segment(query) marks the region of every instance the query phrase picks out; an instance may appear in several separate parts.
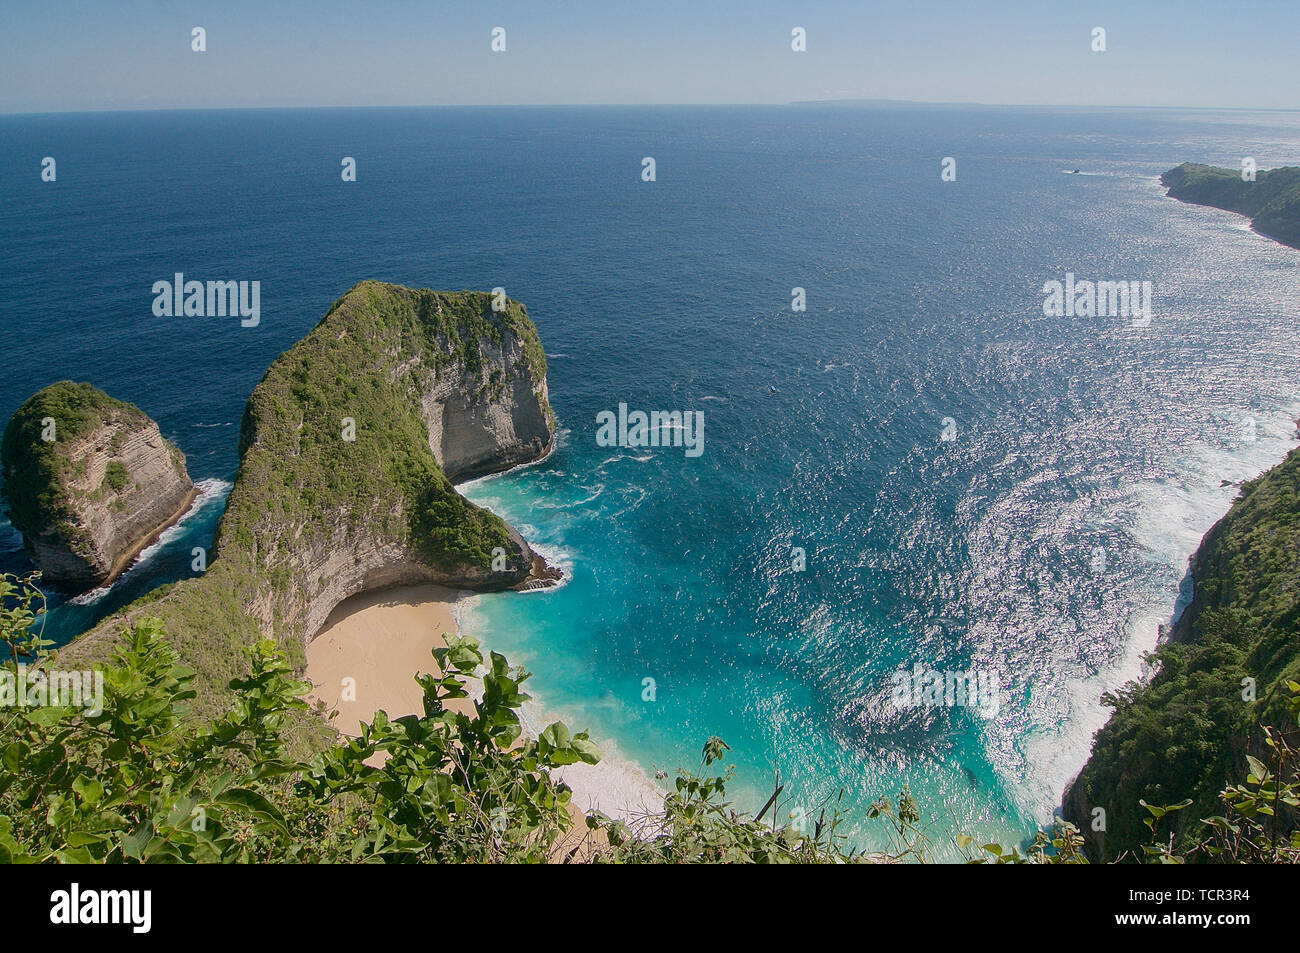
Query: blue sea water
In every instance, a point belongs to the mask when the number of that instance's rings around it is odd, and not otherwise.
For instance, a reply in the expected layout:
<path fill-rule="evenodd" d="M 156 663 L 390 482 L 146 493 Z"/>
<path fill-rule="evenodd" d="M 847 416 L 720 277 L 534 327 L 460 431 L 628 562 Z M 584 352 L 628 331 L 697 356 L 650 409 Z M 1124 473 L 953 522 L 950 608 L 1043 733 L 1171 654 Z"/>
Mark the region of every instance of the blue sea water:
<path fill-rule="evenodd" d="M 1106 715 L 1099 694 L 1135 676 L 1185 583 L 1186 557 L 1236 492 L 1221 483 L 1256 475 L 1292 447 L 1300 368 L 1295 338 L 1300 253 L 1253 234 L 1239 217 L 1166 199 L 1157 175 L 1185 159 L 1235 166 L 1248 154 L 1263 168 L 1300 161 L 1300 114 L 870 105 L 846 106 L 215 111 L 0 117 L 0 415 L 7 417 L 33 391 L 62 377 L 89 381 L 142 407 L 185 452 L 205 503 L 110 590 L 55 607 L 46 632 L 64 641 L 154 586 L 189 575 L 191 547 L 208 545 L 234 470 L 243 403 L 273 358 L 307 332 L 338 296 L 365 277 L 442 289 L 502 287 L 527 304 L 550 357 L 549 384 L 562 435 L 547 461 L 465 487 L 567 568 L 567 584 L 549 592 L 478 597 L 464 624 L 535 674 L 530 684 L 545 714 L 588 729 L 622 762 L 646 771 L 692 767 L 711 734 L 730 743 L 737 801 L 757 809 L 780 773 L 783 812 L 814 814 L 841 792 L 855 843 L 879 845 L 884 828 L 864 818 L 867 803 L 908 786 L 938 844 L 955 828 L 1015 840 L 1047 821 Z M 155 318 L 151 285 L 173 276 L 261 281 L 261 325 L 244 329 L 237 318 Z M 1045 317 L 1042 286 L 1072 273 L 1082 279 L 1152 281 L 1153 319 Z M 598 447 L 595 416 L 623 402 L 636 410 L 703 410 L 705 449 Z M 996 673 L 1000 709 L 991 719 L 968 707 L 897 708 L 891 676 L 915 665 Z M 15 533 L 0 522 L 0 571 L 29 568 Z M 357 182 L 340 181 L 341 157 L 356 157 Z M 957 181 L 940 181 L 942 157 L 957 158 Z M 57 181 L 40 181 L 42 157 L 56 157 Z M 807 312 L 791 312 L 792 288 L 806 289 Z M 641 181 L 644 156 L 656 158 L 657 181 Z M 806 550 L 806 570 L 793 569 L 793 548 Z"/>

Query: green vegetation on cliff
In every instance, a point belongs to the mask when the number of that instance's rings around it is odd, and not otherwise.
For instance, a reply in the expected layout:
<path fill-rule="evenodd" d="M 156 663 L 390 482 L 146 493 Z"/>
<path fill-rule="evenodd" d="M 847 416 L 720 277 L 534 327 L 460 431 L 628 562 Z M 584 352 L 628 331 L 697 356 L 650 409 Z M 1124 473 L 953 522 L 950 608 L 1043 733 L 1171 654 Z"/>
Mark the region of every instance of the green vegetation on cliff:
<path fill-rule="evenodd" d="M 1169 190 L 1170 196 L 1187 202 L 1215 207 L 1252 217 L 1252 227 L 1258 232 L 1290 246 L 1300 247 L 1300 166 L 1257 171 L 1253 182 L 1243 180 L 1241 171 L 1192 163 L 1185 163 L 1163 174 L 1161 181 Z"/>
<path fill-rule="evenodd" d="M 5 478 L 5 490 L 10 518 L 14 526 L 25 534 L 38 535 L 54 528 L 75 545 L 77 532 L 73 525 L 74 507 L 68 484 L 75 473 L 66 451 L 69 444 L 115 418 L 131 426 L 145 425 L 149 418 L 134 405 L 116 399 L 88 383 L 61 381 L 43 388 L 23 403 L 11 418 L 0 442 L 0 462 Z M 118 464 L 122 481 L 125 486 L 125 470 Z"/>
<path fill-rule="evenodd" d="M 491 311 L 491 295 L 468 292 L 452 295 L 363 281 L 335 303 L 314 331 L 274 362 L 246 406 L 240 439 L 241 467 L 218 535 L 217 552 L 224 557 L 235 546 L 248 553 L 288 550 L 336 527 L 328 514 L 339 513 L 357 530 L 379 527 L 388 535 L 409 537 L 428 561 L 448 570 L 460 566 L 489 567 L 492 548 L 511 546 L 503 520 L 459 496 L 445 476 L 430 449 L 427 430 L 418 413 L 428 368 L 441 375 L 454 364 L 477 374 L 485 341 L 501 348 L 506 328 L 540 348 L 534 328 L 516 301 L 498 315 Z"/>
<path fill-rule="evenodd" d="M 243 669 L 243 649 L 269 634 L 294 665 L 304 664 L 303 648 L 319 613 L 391 570 L 408 582 L 426 566 L 425 580 L 472 588 L 502 588 L 527 576 L 532 561 L 503 520 L 458 494 L 435 459 L 422 411 L 431 391 L 483 392 L 490 360 L 498 377 L 525 376 L 549 420 L 544 394 L 545 359 L 535 329 L 521 304 L 508 300 L 502 312 L 492 310 L 492 295 L 472 292 L 444 293 L 365 281 L 346 292 L 308 335 L 275 360 L 248 400 L 241 427 L 239 468 L 205 573 L 154 591 L 60 652 L 69 662 L 108 659 L 130 619 L 143 612 L 160 620 L 184 663 L 196 670 L 196 710 L 209 715 L 223 708 L 230 681 Z M 515 344 L 516 364 L 500 368 L 503 343 Z M 493 571 L 494 550 L 506 552 L 507 572 Z"/>
<path fill-rule="evenodd" d="M 1191 800 L 1169 823 L 1179 845 L 1201 837 L 1200 820 L 1220 812 L 1219 792 L 1242 775 L 1247 755 L 1265 757 L 1263 726 L 1290 726 L 1287 736 L 1295 742 L 1289 683 L 1300 681 L 1300 449 L 1275 468 L 1245 485 L 1233 507 L 1207 534 L 1192 562 L 1194 600 L 1178 623 L 1176 638 L 1156 651 L 1159 670 L 1147 685 L 1131 684 L 1105 700 L 1116 709 L 1109 723 L 1097 734 L 1092 755 L 1066 799 L 1067 817 L 1088 832 L 1096 806 L 1106 811 L 1106 830 L 1091 836 L 1093 849 L 1108 859 L 1137 850 L 1145 842 L 1147 814 L 1138 801 L 1164 806 Z"/>

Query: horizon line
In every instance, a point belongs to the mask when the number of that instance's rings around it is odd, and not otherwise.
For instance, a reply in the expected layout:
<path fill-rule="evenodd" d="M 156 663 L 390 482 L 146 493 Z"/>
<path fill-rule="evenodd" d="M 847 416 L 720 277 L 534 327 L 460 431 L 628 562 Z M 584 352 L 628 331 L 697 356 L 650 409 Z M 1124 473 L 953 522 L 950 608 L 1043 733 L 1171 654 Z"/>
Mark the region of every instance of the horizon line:
<path fill-rule="evenodd" d="M 854 97 L 848 98 L 760 103 L 696 102 L 660 103 L 481 103 L 327 105 L 321 104 L 281 105 L 163 106 L 81 108 L 0 112 L 0 117 L 173 112 L 224 112 L 290 110 L 395 109 L 485 109 L 624 108 L 778 108 L 790 106 L 905 105 L 920 106 L 1083 110 L 1087 109 L 1142 110 L 1191 110 L 1217 112 L 1260 112 L 1281 113 L 1300 112 L 1299 107 L 1153 105 L 1117 104 L 996 103 L 976 101 L 948 101 Z"/>

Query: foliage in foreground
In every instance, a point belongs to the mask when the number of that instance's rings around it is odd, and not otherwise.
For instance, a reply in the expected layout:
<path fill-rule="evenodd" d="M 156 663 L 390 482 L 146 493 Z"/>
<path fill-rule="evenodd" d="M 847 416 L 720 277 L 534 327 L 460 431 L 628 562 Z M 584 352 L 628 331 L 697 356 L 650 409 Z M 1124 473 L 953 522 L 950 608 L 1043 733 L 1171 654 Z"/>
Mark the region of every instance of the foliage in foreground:
<path fill-rule="evenodd" d="M 519 687 L 527 677 L 494 652 L 485 660 L 474 639 L 453 638 L 433 654 L 441 675 L 421 675 L 425 715 L 390 719 L 381 711 L 357 738 L 343 739 L 305 761 L 293 759 L 295 715 L 307 709 L 306 689 L 271 641 L 263 640 L 247 650 L 250 672 L 231 682 L 232 707 L 218 718 L 203 720 L 190 716 L 194 672 L 184 667 L 156 621 L 143 619 L 127 629 L 124 644 L 103 671 L 103 710 L 90 705 L 0 708 L 0 861 L 98 863 L 143 862 L 536 862 L 577 858 L 579 850 L 557 853 L 562 836 L 579 832 L 590 842 L 604 837 L 605 820 L 589 820 L 592 831 L 573 831 L 569 788 L 551 777 L 552 768 L 599 760 L 599 752 L 587 736 L 553 723 L 535 739 L 524 738 L 518 711 L 528 697 Z M 4 671 L 13 676 L 48 645 L 30 630 L 41 610 L 38 591 L 13 577 L 0 577 L 0 640 L 10 648 Z M 824 858 L 832 853 L 814 838 L 770 831 L 756 822 L 729 825 L 739 852 L 712 849 L 698 859 L 782 860 Z M 729 816 L 721 781 L 687 777 L 669 823 L 683 826 Z M 602 848 L 601 860 L 647 860 L 615 835 Z M 448 706 L 467 697 L 467 678 L 480 676 L 483 692 L 468 714 Z"/>
<path fill-rule="evenodd" d="M 290 713 L 307 709 L 306 689 L 268 639 L 248 649 L 250 674 L 231 683 L 233 706 L 218 719 L 196 722 L 188 717 L 192 678 L 154 620 L 129 627 L 125 644 L 104 671 L 103 707 L 11 707 L 0 718 L 4 772 L 0 785 L 0 860 L 30 862 L 268 862 L 541 861 L 567 823 L 568 789 L 552 781 L 547 769 L 598 757 L 586 734 L 570 735 L 562 724 L 551 725 L 537 740 L 523 740 L 517 709 L 527 697 L 518 688 L 523 678 L 494 653 L 483 677 L 484 693 L 472 716 L 452 711 L 444 703 L 465 697 L 465 677 L 484 662 L 473 640 L 456 640 L 436 653 L 442 677 L 422 676 L 426 715 L 390 720 L 380 712 L 359 738 L 329 747 L 307 763 L 291 759 Z M 0 596 L 12 604 L 0 620 L 0 637 L 11 647 L 6 669 L 16 677 L 20 663 L 45 646 L 28 633 L 36 593 L 0 582 Z"/>
<path fill-rule="evenodd" d="M 486 661 L 473 639 L 452 638 L 433 654 L 441 675 L 421 675 L 425 715 L 390 719 L 381 711 L 357 738 L 340 740 L 306 761 L 294 758 L 296 716 L 307 710 L 304 685 L 269 639 L 247 649 L 249 673 L 231 682 L 232 707 L 218 718 L 196 719 L 189 710 L 194 672 L 183 667 L 156 620 L 133 624 L 112 663 L 103 667 L 103 704 L 26 706 L 7 702 L 0 712 L 0 861 L 19 863 L 379 862 L 845 863 L 933 860 L 911 795 L 877 801 L 868 814 L 890 824 L 890 850 L 862 856 L 844 848 L 839 807 L 823 810 L 808 831 L 776 823 L 778 790 L 755 818 L 740 815 L 724 799 L 731 773 L 706 774 L 728 748 L 719 738 L 705 745 L 700 771 L 680 773 L 662 808 L 627 823 L 592 814 L 581 831 L 569 808 L 571 791 L 550 772 L 567 764 L 597 762 L 600 754 L 587 736 L 553 723 L 534 740 L 524 737 L 519 716 L 526 676 L 493 652 Z M 1300 862 L 1300 834 L 1278 824 L 1284 806 L 1300 804 L 1294 753 L 1281 735 L 1271 734 L 1271 764 L 1251 760 L 1246 782 L 1223 791 L 1224 814 L 1206 821 L 1207 837 L 1197 848 L 1209 860 L 1237 862 Z M 30 581 L 0 576 L 0 639 L 9 649 L 0 677 L 13 678 L 48 645 L 31 628 L 43 609 Z M 1041 832 L 1025 853 L 959 836 L 956 846 L 975 863 L 1083 863 L 1082 837 L 1065 823 L 1050 835 Z M 1148 859 L 1176 863 L 1186 858 L 1156 840 Z M 481 677 L 482 693 L 467 713 L 463 710 L 468 677 Z M 1148 808 L 1152 835 L 1175 808 Z M 1300 718 L 1300 684 L 1291 711 Z"/>

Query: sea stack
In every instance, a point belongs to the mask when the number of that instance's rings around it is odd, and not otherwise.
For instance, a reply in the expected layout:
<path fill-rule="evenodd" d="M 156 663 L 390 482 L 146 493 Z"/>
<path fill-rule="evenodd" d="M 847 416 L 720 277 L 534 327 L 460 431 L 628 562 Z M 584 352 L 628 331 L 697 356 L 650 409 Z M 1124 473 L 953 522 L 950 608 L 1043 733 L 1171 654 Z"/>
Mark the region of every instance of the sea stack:
<path fill-rule="evenodd" d="M 89 384 L 64 381 L 50 385 L 30 397 L 9 420 L 0 447 L 0 459 L 9 518 L 22 535 L 28 553 L 41 571 L 43 582 L 65 591 L 80 592 L 103 585 L 125 570 L 139 551 L 187 510 L 196 493 L 180 450 L 162 436 L 156 423 L 134 405 L 116 399 Z"/>

